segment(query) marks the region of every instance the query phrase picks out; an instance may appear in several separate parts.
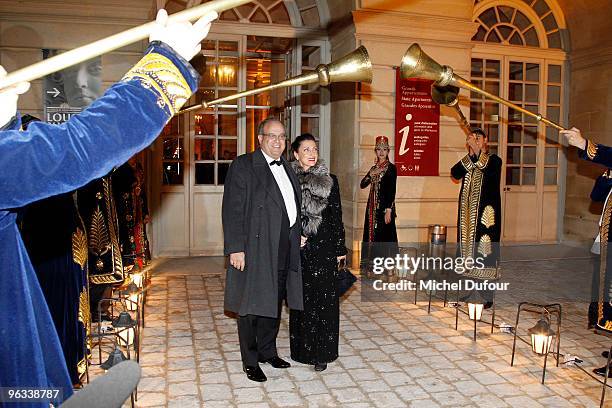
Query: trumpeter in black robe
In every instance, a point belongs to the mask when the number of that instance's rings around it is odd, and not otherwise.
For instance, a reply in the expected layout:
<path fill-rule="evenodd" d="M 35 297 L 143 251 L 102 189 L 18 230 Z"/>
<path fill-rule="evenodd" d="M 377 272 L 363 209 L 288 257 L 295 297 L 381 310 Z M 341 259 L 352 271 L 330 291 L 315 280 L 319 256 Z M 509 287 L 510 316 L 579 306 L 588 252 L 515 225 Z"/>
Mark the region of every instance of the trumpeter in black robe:
<path fill-rule="evenodd" d="M 461 180 L 461 189 L 459 198 L 457 242 L 460 246 L 461 257 L 481 257 L 485 266 L 491 268 L 495 268 L 499 257 L 499 243 L 501 235 L 501 201 L 500 186 L 502 162 L 499 156 L 482 151 L 478 156 L 468 154 L 452 167 L 451 174 L 454 179 Z"/>
<path fill-rule="evenodd" d="M 89 304 L 87 286 L 87 239 L 75 205 L 72 193 L 65 193 L 33 203 L 24 208 L 21 229 L 23 239 L 57 330 L 72 384 L 79 384 L 81 375 L 85 373 L 85 352 L 86 330 L 89 326 Z"/>
<path fill-rule="evenodd" d="M 302 193 L 302 233 L 307 239 L 306 244 L 301 251 L 301 259 L 303 282 L 304 310 L 290 310 L 290 346 L 292 359 L 305 364 L 329 363 L 338 358 L 339 319 L 339 301 L 337 293 L 337 275 L 338 267 L 337 258 L 347 254 L 338 181 L 322 164 L 318 164 L 304 171 L 297 161 L 291 162 L 300 182 Z"/>

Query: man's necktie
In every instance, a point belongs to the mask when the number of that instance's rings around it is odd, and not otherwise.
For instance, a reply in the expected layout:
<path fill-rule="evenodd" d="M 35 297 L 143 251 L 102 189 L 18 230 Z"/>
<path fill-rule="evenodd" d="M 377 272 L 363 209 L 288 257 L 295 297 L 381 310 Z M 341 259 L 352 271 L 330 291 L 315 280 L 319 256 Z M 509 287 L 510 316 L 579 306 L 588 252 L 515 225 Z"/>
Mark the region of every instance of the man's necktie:
<path fill-rule="evenodd" d="M 279 160 L 274 160 L 269 163 L 270 166 L 276 165 L 281 166 L 282 164 L 283 163 Z"/>

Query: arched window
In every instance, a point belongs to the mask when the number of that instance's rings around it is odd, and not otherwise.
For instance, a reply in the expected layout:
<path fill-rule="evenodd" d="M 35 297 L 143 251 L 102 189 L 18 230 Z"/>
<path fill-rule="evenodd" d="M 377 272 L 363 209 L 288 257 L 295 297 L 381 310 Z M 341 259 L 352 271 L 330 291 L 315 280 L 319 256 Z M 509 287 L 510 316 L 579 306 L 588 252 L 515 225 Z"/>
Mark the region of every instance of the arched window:
<path fill-rule="evenodd" d="M 230 21 L 244 23 L 252 23 L 282 25 L 297 27 L 309 27 L 318 28 L 325 24 L 326 8 L 321 5 L 319 0 L 301 0 L 297 1 L 271 0 L 253 0 L 252 2 L 223 12 L 219 19 L 222 21 Z M 161 6 L 167 9 L 169 14 L 202 4 L 203 0 L 158 0 Z"/>
<path fill-rule="evenodd" d="M 472 40 L 484 42 L 511 45 L 547 48 L 566 49 L 561 33 L 561 29 L 557 14 L 549 5 L 546 0 L 527 0 L 512 2 L 505 1 L 475 0 L 475 9 L 478 14 L 475 20 L 479 25 L 478 29 Z"/>

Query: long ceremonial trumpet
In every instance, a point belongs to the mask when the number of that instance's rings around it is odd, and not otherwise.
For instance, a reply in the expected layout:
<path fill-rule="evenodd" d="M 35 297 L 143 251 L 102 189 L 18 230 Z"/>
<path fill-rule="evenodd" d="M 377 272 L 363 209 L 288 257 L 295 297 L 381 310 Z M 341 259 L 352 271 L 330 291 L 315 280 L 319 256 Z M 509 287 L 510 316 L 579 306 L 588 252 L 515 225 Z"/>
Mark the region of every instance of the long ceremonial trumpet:
<path fill-rule="evenodd" d="M 40 78 L 46 75 L 66 68 L 138 41 L 147 38 L 155 26 L 154 21 L 127 30 L 52 57 L 13 72 L 0 80 L 0 90 L 21 82 L 25 82 Z M 167 24 L 190 21 L 194 21 L 210 12 L 215 11 L 219 14 L 224 11 L 250 2 L 250 0 L 214 0 L 207 3 L 170 15 Z"/>
<path fill-rule="evenodd" d="M 562 126 L 544 117 L 540 114 L 534 113 L 498 96 L 492 94 L 480 88 L 458 75 L 454 73 L 452 67 L 445 65 L 441 65 L 434 60 L 423 51 L 417 43 L 413 43 L 409 48 L 403 57 L 400 68 L 400 75 L 402 79 L 415 78 L 420 78 L 432 80 L 438 85 L 443 87 L 449 85 L 465 88 L 517 110 L 559 130 L 566 130 Z"/>
<path fill-rule="evenodd" d="M 441 105 L 445 105 L 454 108 L 459 115 L 462 126 L 470 133 L 472 133 L 471 127 L 467 119 L 461 110 L 458 103 L 459 101 L 458 96 L 459 92 L 459 88 L 455 86 L 451 85 L 444 86 L 444 87 L 437 85 L 434 83 L 431 88 L 431 95 L 433 100 L 437 103 Z"/>
<path fill-rule="evenodd" d="M 255 94 L 278 88 L 311 84 L 317 83 L 323 87 L 335 82 L 361 82 L 372 83 L 372 65 L 367 50 L 363 45 L 352 52 L 328 64 L 321 64 L 317 66 L 313 72 L 306 73 L 274 84 L 238 93 L 187 107 L 178 112 L 180 114 L 208 107 Z"/>

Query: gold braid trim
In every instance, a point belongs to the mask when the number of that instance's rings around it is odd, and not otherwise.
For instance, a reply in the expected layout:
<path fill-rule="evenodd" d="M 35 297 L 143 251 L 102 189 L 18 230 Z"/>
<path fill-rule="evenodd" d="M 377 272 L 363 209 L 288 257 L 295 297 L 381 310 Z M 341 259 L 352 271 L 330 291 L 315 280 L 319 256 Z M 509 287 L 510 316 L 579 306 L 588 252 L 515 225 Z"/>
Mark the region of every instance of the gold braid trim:
<path fill-rule="evenodd" d="M 483 169 L 488 165 L 489 159 L 489 155 L 485 152 L 481 152 L 481 153 L 477 162 L 475 163 L 476 167 L 477 167 L 482 170 Z"/>
<path fill-rule="evenodd" d="M 463 166 L 468 172 L 472 171 L 475 165 L 474 164 L 471 160 L 468 154 L 461 159 L 461 162 Z"/>
<path fill-rule="evenodd" d="M 586 153 L 589 159 L 592 160 L 594 159 L 597 154 L 598 146 L 598 145 L 594 143 L 587 139 L 587 144 Z"/>
<path fill-rule="evenodd" d="M 72 249 L 73 261 L 81 267 L 81 269 L 84 269 L 86 264 L 87 264 L 88 254 L 87 238 L 85 234 L 82 229 L 77 227 L 75 232 L 73 232 L 72 237 Z"/>
<path fill-rule="evenodd" d="M 599 288 L 598 315 L 597 326 L 603 329 L 612 331 L 612 321 L 604 321 L 603 305 L 605 298 L 605 278 L 607 266 L 607 255 L 608 239 L 610 223 L 610 218 L 612 215 L 612 200 L 608 200 L 604 209 L 603 214 L 602 224 L 600 228 L 600 265 Z"/>
<path fill-rule="evenodd" d="M 149 53 L 142 58 L 135 66 L 128 71 L 122 79 L 122 81 L 127 81 L 133 79 L 138 79 L 145 88 L 153 89 L 158 95 L 158 105 L 162 108 L 168 105 L 171 115 L 176 114 L 193 93 L 181 72 L 171 60 L 161 54 L 155 53 Z"/>
<path fill-rule="evenodd" d="M 487 205 L 483 211 L 483 213 L 481 217 L 481 223 L 487 228 L 489 228 L 495 225 L 495 212 L 494 208 L 490 205 Z"/>
<path fill-rule="evenodd" d="M 464 185 L 461 192 L 461 213 L 460 217 L 461 227 L 461 232 L 460 241 L 463 257 L 474 257 L 473 251 L 475 239 L 475 232 L 481 192 L 483 176 L 483 172 L 478 168 L 474 168 L 472 171 L 467 173 L 464 179 Z"/>

